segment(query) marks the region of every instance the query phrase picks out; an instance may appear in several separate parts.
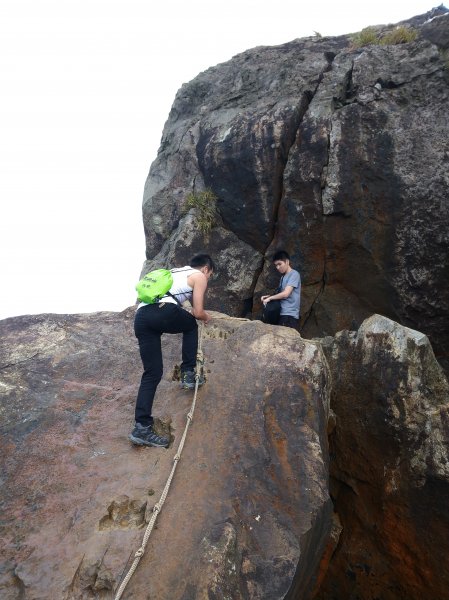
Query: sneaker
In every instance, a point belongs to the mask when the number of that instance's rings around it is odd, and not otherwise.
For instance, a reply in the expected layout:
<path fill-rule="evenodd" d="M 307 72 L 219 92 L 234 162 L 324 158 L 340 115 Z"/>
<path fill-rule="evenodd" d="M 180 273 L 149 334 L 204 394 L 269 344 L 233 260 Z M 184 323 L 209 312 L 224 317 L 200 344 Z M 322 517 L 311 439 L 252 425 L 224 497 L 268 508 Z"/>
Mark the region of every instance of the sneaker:
<path fill-rule="evenodd" d="M 195 380 L 196 375 L 194 371 L 187 371 L 181 374 L 181 385 L 180 383 L 182 389 L 194 389 L 196 382 L 196 378 Z M 200 374 L 198 383 L 198 387 L 204 384 L 205 380 L 202 374 Z"/>
<path fill-rule="evenodd" d="M 168 447 L 170 441 L 169 438 L 157 435 L 154 431 L 152 425 L 148 426 L 144 426 L 137 422 L 132 432 L 128 437 L 131 442 L 136 445 L 142 445 L 158 447 Z"/>

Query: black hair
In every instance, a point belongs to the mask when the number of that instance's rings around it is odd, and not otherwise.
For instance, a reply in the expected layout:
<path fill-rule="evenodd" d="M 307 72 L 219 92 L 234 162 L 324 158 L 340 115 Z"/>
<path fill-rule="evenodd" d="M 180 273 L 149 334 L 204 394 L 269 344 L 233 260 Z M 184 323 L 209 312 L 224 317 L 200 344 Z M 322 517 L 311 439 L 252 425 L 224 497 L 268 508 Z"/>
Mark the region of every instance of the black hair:
<path fill-rule="evenodd" d="M 290 256 L 289 255 L 286 251 L 282 250 L 278 250 L 273 256 L 272 260 L 273 262 L 281 260 L 282 261 L 290 260 Z"/>
<path fill-rule="evenodd" d="M 196 254 L 190 261 L 189 266 L 196 268 L 206 266 L 212 271 L 215 271 L 216 269 L 214 262 L 211 257 L 207 254 Z"/>

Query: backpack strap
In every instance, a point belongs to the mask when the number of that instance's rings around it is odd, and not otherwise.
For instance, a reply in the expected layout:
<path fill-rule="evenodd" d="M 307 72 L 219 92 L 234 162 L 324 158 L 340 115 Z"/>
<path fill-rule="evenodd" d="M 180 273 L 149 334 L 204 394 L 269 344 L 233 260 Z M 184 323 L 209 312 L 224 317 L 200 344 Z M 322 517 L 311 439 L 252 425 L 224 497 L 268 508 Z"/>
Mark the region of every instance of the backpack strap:
<path fill-rule="evenodd" d="M 176 272 L 181 272 L 189 270 L 198 270 L 194 268 L 189 266 L 185 266 L 187 267 L 179 268 L 174 268 L 169 270 L 173 273 Z"/>
<path fill-rule="evenodd" d="M 166 296 L 169 296 L 174 299 L 179 306 L 182 307 L 181 303 L 176 296 L 178 295 L 182 295 L 182 293 L 178 294 L 173 294 L 168 291 L 164 295 L 161 299 Z M 175 268 L 169 270 L 172 272 L 181 272 L 191 270 L 195 270 L 195 269 L 189 266 L 185 266 L 187 267 L 179 268 Z"/>
<path fill-rule="evenodd" d="M 278 293 L 282 291 L 282 284 L 284 276 L 285 275 L 283 275 L 280 280 L 278 288 L 277 287 L 276 293 Z"/>
<path fill-rule="evenodd" d="M 166 292 L 162 298 L 165 296 L 169 296 L 174 299 L 179 306 L 182 307 L 182 305 L 176 296 L 182 294 L 176 294 L 176 295 L 169 292 Z"/>

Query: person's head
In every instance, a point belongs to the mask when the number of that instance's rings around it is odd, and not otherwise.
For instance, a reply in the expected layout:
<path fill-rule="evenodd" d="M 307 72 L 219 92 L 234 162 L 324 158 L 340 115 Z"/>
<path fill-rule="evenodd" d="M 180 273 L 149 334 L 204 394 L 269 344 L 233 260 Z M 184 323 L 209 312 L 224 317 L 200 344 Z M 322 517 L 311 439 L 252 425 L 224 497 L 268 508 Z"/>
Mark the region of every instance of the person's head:
<path fill-rule="evenodd" d="M 278 250 L 274 255 L 272 259 L 275 266 L 279 273 L 284 274 L 290 269 L 290 257 L 287 252 L 283 250 Z"/>
<path fill-rule="evenodd" d="M 191 259 L 189 263 L 191 267 L 199 270 L 205 274 L 209 279 L 215 271 L 215 265 L 211 257 L 207 254 L 197 254 Z"/>

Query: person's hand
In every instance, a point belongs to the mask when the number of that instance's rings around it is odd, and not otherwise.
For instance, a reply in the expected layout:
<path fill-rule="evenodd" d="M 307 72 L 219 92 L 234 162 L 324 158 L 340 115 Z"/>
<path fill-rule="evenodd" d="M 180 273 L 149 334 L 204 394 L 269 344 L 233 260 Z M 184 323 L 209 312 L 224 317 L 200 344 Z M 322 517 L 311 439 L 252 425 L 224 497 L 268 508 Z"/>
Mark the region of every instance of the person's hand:
<path fill-rule="evenodd" d="M 270 297 L 269 295 L 265 295 L 261 297 L 261 299 L 264 305 L 265 305 L 270 301 Z"/>
<path fill-rule="evenodd" d="M 206 312 L 205 311 L 206 318 L 203 319 L 204 324 L 206 325 L 212 318 L 210 314 Z"/>

